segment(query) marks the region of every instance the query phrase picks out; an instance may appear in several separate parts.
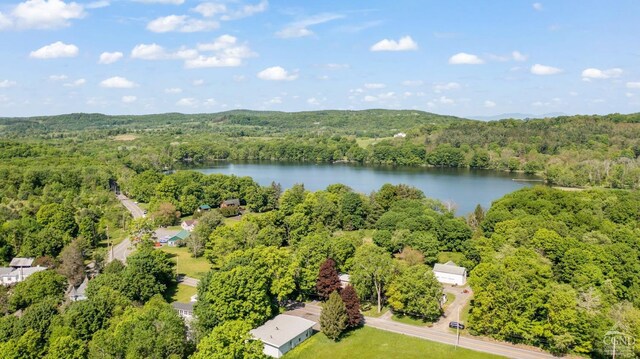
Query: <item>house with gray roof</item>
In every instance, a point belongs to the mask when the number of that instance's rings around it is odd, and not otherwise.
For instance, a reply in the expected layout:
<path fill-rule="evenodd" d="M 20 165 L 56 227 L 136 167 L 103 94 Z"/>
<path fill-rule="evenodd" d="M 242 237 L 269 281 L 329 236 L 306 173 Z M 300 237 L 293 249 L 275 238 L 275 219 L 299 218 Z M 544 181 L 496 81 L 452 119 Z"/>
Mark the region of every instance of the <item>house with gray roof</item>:
<path fill-rule="evenodd" d="M 172 306 L 184 320 L 188 323 L 193 320 L 194 316 L 194 302 L 186 303 L 176 302 L 172 302 Z"/>
<path fill-rule="evenodd" d="M 6 267 L 0 268 L 0 284 L 5 285 L 9 285 L 21 282 L 27 278 L 34 273 L 48 269 L 45 267 L 37 266 L 35 267 L 28 267 L 8 268 Z"/>
<path fill-rule="evenodd" d="M 11 261 L 9 266 L 13 268 L 22 268 L 31 267 L 34 261 L 34 258 L 28 258 L 16 257 L 11 260 Z"/>
<path fill-rule="evenodd" d="M 449 284 L 462 285 L 466 285 L 467 273 L 466 268 L 457 266 L 454 262 L 450 261 L 444 264 L 438 263 L 434 265 L 433 271 L 436 278 L 440 283 Z"/>
<path fill-rule="evenodd" d="M 270 320 L 258 328 L 251 330 L 253 337 L 262 341 L 264 345 L 263 353 L 267 355 L 276 358 L 280 358 L 286 353 L 298 345 L 311 336 L 314 332 L 313 328 L 317 323 L 303 318 L 284 314 L 281 314 Z"/>
<path fill-rule="evenodd" d="M 67 294 L 68 298 L 72 301 L 76 301 L 87 300 L 86 291 L 88 284 L 88 279 L 86 276 L 83 281 L 80 285 L 76 286 L 70 286 L 70 288 Z"/>

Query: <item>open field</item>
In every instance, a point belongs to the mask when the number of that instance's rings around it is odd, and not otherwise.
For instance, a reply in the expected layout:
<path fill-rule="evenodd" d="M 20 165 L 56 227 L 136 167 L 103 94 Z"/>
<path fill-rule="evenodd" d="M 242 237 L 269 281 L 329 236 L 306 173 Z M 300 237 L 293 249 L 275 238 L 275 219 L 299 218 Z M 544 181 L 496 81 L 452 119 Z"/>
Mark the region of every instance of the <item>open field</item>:
<path fill-rule="evenodd" d="M 171 255 L 173 261 L 177 263 L 178 273 L 181 274 L 198 279 L 200 279 L 210 270 L 211 266 L 209 262 L 204 257 L 192 258 L 187 247 L 174 247 L 164 246 L 160 249 Z"/>
<path fill-rule="evenodd" d="M 363 358 L 372 359 L 402 358 L 410 359 L 415 358 L 446 359 L 450 358 L 467 359 L 489 359 L 502 357 L 489 354 L 477 352 L 452 346 L 379 330 L 367 326 L 348 333 L 338 342 L 331 341 L 323 333 L 318 333 L 284 356 L 285 359 L 325 358 L 340 359 Z"/>

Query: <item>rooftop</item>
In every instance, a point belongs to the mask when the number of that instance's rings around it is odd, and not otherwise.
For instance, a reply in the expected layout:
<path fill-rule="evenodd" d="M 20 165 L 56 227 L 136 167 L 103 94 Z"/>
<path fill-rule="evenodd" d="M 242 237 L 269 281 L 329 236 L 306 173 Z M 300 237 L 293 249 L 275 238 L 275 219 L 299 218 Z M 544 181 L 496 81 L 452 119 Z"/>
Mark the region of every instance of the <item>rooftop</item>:
<path fill-rule="evenodd" d="M 239 206 L 240 204 L 240 200 L 236 198 L 234 199 L 229 199 L 224 201 L 223 204 L 229 206 Z"/>
<path fill-rule="evenodd" d="M 189 303 L 173 302 L 172 305 L 173 308 L 177 310 L 191 311 L 192 313 L 194 310 L 194 304 L 193 302 Z"/>
<path fill-rule="evenodd" d="M 180 230 L 179 232 L 169 239 L 169 241 L 183 240 L 187 238 L 190 234 L 189 232 L 183 229 L 184 230 Z"/>
<path fill-rule="evenodd" d="M 16 257 L 11 260 L 10 265 L 12 267 L 31 267 L 33 263 L 34 259 L 35 258 L 26 258 Z"/>
<path fill-rule="evenodd" d="M 466 272 L 466 268 L 458 266 L 454 263 L 454 262 L 450 261 L 448 263 L 442 264 L 438 263 L 434 265 L 434 267 L 433 271 L 436 272 L 446 273 L 451 274 L 462 275 Z"/>
<path fill-rule="evenodd" d="M 251 334 L 256 338 L 268 344 L 279 347 L 290 341 L 302 333 L 311 328 L 316 324 L 315 322 L 302 318 L 284 314 L 281 314 L 270 320 L 260 327 L 251 330 Z"/>

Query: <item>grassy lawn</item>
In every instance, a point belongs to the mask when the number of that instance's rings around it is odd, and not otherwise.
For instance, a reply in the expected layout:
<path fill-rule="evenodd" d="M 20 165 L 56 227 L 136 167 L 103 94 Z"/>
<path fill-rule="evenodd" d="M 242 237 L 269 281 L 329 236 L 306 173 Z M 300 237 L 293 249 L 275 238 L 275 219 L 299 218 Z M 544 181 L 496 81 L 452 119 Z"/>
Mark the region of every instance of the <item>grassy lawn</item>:
<path fill-rule="evenodd" d="M 171 303 L 175 301 L 183 303 L 189 303 L 192 296 L 197 293 L 197 288 L 189 286 L 182 284 L 174 284 L 172 287 L 168 288 L 165 294 L 167 301 Z"/>
<path fill-rule="evenodd" d="M 438 254 L 437 258 L 437 262 L 440 263 L 445 263 L 449 261 L 452 261 L 459 265 L 461 261 L 465 258 L 464 254 L 456 252 L 447 252 L 443 251 Z"/>
<path fill-rule="evenodd" d="M 450 304 L 454 302 L 455 298 L 456 298 L 454 294 L 450 293 L 445 293 L 446 297 L 446 302 L 443 307 L 443 310 L 447 310 L 446 309 Z"/>
<path fill-rule="evenodd" d="M 432 324 L 431 322 L 422 320 L 423 319 L 416 319 L 411 317 L 398 314 L 394 314 L 391 319 L 394 321 L 399 322 L 405 324 L 424 327 L 425 326 L 431 326 Z"/>
<path fill-rule="evenodd" d="M 372 305 L 370 309 L 365 311 L 361 311 L 364 316 L 375 317 L 379 317 L 386 313 L 390 309 L 387 307 L 382 307 L 380 313 L 377 312 L 377 305 Z"/>
<path fill-rule="evenodd" d="M 356 138 L 356 142 L 360 147 L 365 148 L 366 148 L 381 141 L 390 139 L 393 137 L 385 137 L 383 138 Z"/>
<path fill-rule="evenodd" d="M 293 350 L 285 355 L 285 359 L 327 358 L 336 359 L 349 359 L 356 358 L 379 359 L 396 358 L 411 359 L 415 358 L 446 359 L 450 358 L 467 359 L 485 359 L 502 358 L 494 355 L 477 352 L 448 345 L 367 327 L 364 327 L 349 333 L 337 343 L 330 340 L 322 333 L 318 333 L 304 342 Z"/>
<path fill-rule="evenodd" d="M 175 263 L 177 258 L 178 273 L 181 274 L 198 279 L 200 279 L 211 269 L 211 265 L 204 257 L 192 258 L 187 247 L 174 247 L 164 246 L 160 249 L 170 254 Z"/>

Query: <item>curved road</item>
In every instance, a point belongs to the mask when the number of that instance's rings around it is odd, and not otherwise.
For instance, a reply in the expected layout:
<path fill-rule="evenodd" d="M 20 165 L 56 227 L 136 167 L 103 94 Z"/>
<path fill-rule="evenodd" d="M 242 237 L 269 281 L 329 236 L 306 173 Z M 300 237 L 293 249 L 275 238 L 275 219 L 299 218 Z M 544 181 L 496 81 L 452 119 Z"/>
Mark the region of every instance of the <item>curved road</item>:
<path fill-rule="evenodd" d="M 409 325 L 382 318 L 365 317 L 365 325 L 375 328 L 396 333 L 420 338 L 451 345 L 455 345 L 456 341 L 456 335 L 431 328 Z M 521 348 L 511 344 L 491 341 L 487 341 L 461 336 L 458 344 L 460 347 L 502 356 L 510 358 L 525 359 L 556 358 L 550 354 L 532 349 Z M 319 322 L 321 307 L 315 304 L 306 303 L 305 307 L 299 308 L 286 312 L 286 313 Z"/>

